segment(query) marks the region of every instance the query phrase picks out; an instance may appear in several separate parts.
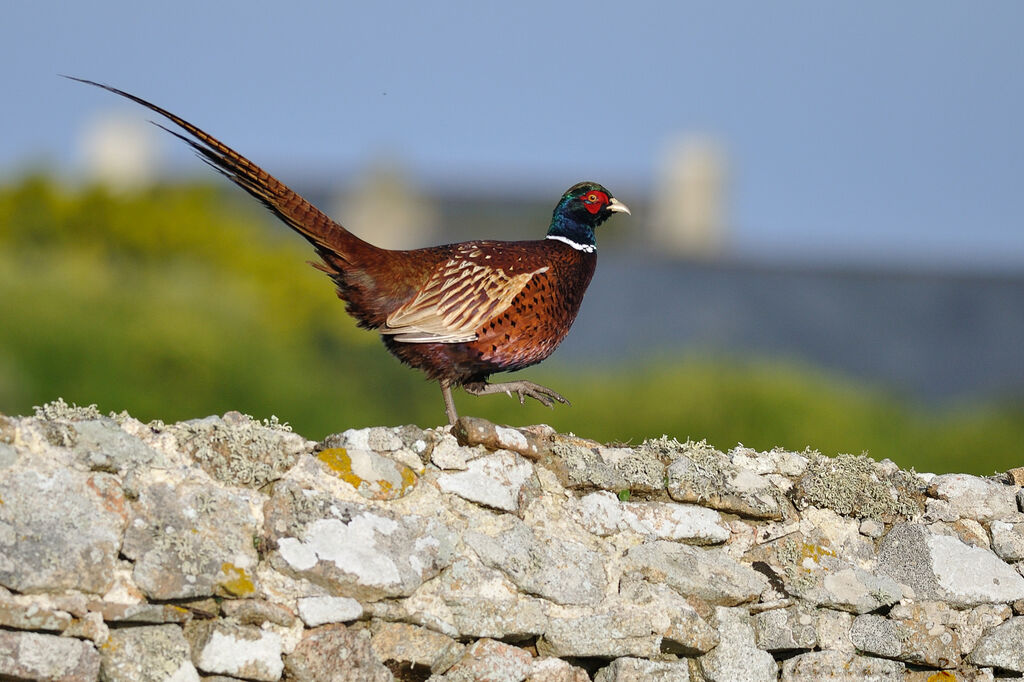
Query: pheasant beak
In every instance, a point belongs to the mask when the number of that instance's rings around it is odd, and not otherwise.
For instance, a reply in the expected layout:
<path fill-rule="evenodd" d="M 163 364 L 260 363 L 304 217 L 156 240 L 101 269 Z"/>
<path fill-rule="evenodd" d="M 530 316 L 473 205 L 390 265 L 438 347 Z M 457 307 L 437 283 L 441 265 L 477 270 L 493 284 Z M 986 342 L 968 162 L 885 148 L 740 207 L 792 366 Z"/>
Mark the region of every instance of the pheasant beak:
<path fill-rule="evenodd" d="M 625 204 L 614 198 L 610 198 L 609 202 L 607 205 L 607 209 L 613 212 L 623 212 L 627 214 L 631 215 L 631 211 Z"/>

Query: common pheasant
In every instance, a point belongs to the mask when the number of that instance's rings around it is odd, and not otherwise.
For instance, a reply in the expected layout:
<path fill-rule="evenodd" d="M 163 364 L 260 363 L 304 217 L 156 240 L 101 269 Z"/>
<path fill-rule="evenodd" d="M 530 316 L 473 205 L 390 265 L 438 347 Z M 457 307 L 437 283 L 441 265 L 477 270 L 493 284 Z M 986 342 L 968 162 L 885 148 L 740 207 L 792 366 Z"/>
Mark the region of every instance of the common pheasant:
<path fill-rule="evenodd" d="M 517 395 L 522 404 L 528 396 L 551 408 L 554 401 L 569 404 L 565 398 L 553 390 L 525 380 L 488 384 L 487 379 L 492 373 L 519 370 L 545 360 L 564 339 L 574 321 L 596 266 L 595 228 L 616 212 L 630 213 L 628 208 L 599 183 L 581 182 L 566 190 L 557 204 L 545 239 L 528 241 L 477 240 L 412 250 L 386 250 L 361 240 L 268 173 L 215 138 L 180 117 L 135 95 L 94 81 L 68 77 L 121 95 L 165 117 L 189 135 L 155 124 L 192 146 L 202 159 L 260 201 L 281 220 L 311 243 L 323 262 L 313 264 L 332 279 L 347 310 L 363 328 L 379 331 L 388 350 L 404 363 L 421 370 L 440 385 L 449 422 L 454 425 L 458 418 L 452 397 L 452 386 L 461 386 L 474 396 L 500 392 Z"/>

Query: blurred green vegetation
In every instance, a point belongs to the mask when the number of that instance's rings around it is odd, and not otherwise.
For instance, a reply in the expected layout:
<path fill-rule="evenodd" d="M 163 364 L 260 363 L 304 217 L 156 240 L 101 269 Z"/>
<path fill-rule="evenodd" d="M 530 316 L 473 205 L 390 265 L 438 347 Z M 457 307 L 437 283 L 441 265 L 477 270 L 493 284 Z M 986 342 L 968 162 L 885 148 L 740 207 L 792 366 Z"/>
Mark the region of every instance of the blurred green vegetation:
<path fill-rule="evenodd" d="M 161 186 L 133 194 L 113 194 L 100 186 L 70 190 L 39 175 L 0 189 L 0 413 L 23 414 L 56 397 L 110 411 L 127 410 L 140 419 L 184 420 L 235 409 L 260 417 L 276 415 L 313 440 L 346 428 L 382 424 L 438 425 L 445 420 L 439 389 L 386 353 L 376 335 L 357 329 L 323 275 L 302 264 L 313 256 L 306 243 L 272 222 L 253 201 L 204 185 Z M 567 395 L 575 405 L 551 410 L 497 396 L 478 398 L 456 394 L 459 411 L 509 424 L 548 423 L 557 429 L 604 441 L 633 442 L 664 433 L 682 439 L 704 439 L 725 450 L 739 442 L 758 449 L 811 447 L 827 454 L 864 452 L 922 470 L 988 473 L 1021 464 L 1024 439 L 1024 406 L 998 402 L 930 413 L 890 395 L 805 368 L 764 361 L 688 356 L 659 358 L 642 366 L 602 367 L 580 372 L 549 362 L 524 374 Z"/>

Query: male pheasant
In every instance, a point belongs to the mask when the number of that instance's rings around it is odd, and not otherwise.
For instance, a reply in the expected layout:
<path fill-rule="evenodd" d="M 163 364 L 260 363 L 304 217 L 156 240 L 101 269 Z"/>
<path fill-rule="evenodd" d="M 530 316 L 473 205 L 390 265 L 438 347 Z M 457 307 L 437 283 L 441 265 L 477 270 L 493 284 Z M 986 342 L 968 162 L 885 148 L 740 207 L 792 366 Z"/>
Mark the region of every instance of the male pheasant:
<path fill-rule="evenodd" d="M 517 242 L 478 240 L 413 250 L 385 250 L 358 238 L 261 168 L 189 122 L 152 103 L 114 87 L 78 78 L 71 78 L 118 94 L 154 111 L 184 130 L 191 137 L 157 124 L 195 149 L 201 158 L 257 199 L 314 246 L 322 261 L 313 265 L 331 277 L 349 313 L 365 328 L 378 331 L 389 351 L 409 366 L 420 369 L 441 386 L 448 421 L 454 425 L 458 418 L 452 398 L 452 386 L 462 386 L 469 394 L 516 393 L 523 404 L 528 396 L 548 406 L 567 400 L 553 390 L 528 381 L 486 383 L 491 373 L 520 370 L 546 359 L 564 339 L 574 321 L 596 266 L 595 228 L 616 212 L 630 213 L 627 207 L 596 182 L 580 182 L 567 190 L 557 204 L 545 239 Z"/>

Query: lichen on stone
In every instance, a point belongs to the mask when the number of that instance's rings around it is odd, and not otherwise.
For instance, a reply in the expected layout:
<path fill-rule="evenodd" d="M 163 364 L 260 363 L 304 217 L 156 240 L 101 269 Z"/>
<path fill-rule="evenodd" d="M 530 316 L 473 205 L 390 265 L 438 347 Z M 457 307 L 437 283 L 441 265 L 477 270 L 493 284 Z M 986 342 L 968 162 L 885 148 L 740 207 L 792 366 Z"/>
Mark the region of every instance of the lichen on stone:
<path fill-rule="evenodd" d="M 180 423 L 169 426 L 151 424 L 151 428 L 169 431 L 174 434 L 183 450 L 190 454 L 201 467 L 214 478 L 225 483 L 253 488 L 259 488 L 280 477 L 293 466 L 304 448 L 297 445 L 298 438 L 293 436 L 290 427 L 277 421 L 276 417 L 260 422 L 240 413 L 229 413 L 223 418 L 211 418 Z"/>
<path fill-rule="evenodd" d="M 892 522 L 899 518 L 910 518 L 923 512 L 923 495 L 921 483 L 913 473 L 901 470 L 886 475 L 880 472 L 875 461 L 864 455 L 841 454 L 833 458 L 817 455 L 810 456 L 807 468 L 794 489 L 794 501 L 800 509 L 812 506 L 830 509 L 842 515 Z"/>
<path fill-rule="evenodd" d="M 87 406 L 80 406 L 74 403 L 68 405 L 62 397 L 53 401 L 45 403 L 41 406 L 34 406 L 35 417 L 42 420 L 53 421 L 83 421 L 100 419 L 104 417 L 99 411 L 96 404 L 91 404 Z"/>

